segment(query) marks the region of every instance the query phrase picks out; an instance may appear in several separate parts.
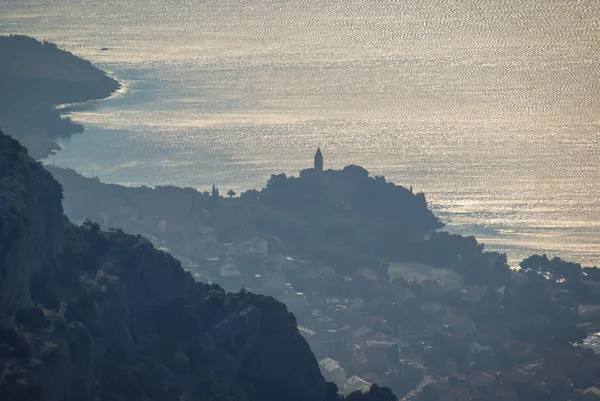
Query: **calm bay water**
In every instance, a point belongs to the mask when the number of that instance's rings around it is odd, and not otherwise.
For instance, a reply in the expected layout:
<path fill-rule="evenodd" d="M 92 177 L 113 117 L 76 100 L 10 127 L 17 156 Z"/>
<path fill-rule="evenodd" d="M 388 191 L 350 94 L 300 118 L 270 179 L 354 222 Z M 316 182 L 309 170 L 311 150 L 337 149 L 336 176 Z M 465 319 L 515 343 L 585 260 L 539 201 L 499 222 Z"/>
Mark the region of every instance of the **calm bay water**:
<path fill-rule="evenodd" d="M 425 192 L 433 209 L 453 231 L 475 235 L 490 248 L 506 252 L 513 265 L 528 254 L 545 252 L 590 265 L 600 265 L 600 3 L 596 0 L 407 0 L 281 1 L 174 0 L 170 1 L 2 0 L 0 4 L 0 33 L 23 33 L 47 40 L 90 60 L 125 84 L 125 91 L 110 99 L 72 108 L 69 115 L 86 126 L 86 132 L 62 143 L 63 149 L 47 161 L 99 176 L 103 181 L 134 185 L 171 184 L 205 188 L 215 183 L 222 188 L 238 190 L 262 186 L 272 172 L 294 173 L 311 165 L 314 149 L 321 144 L 327 169 L 356 163 L 399 184 Z"/>

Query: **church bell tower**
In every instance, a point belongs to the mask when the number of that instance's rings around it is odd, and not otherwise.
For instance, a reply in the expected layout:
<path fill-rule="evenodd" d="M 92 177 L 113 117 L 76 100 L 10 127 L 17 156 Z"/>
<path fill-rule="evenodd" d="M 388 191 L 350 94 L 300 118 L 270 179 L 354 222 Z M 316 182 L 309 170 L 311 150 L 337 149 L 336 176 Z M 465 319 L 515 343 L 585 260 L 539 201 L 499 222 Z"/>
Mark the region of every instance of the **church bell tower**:
<path fill-rule="evenodd" d="M 323 171 L 323 156 L 321 152 L 320 147 L 318 147 L 314 157 L 314 170 L 317 172 L 322 173 Z"/>

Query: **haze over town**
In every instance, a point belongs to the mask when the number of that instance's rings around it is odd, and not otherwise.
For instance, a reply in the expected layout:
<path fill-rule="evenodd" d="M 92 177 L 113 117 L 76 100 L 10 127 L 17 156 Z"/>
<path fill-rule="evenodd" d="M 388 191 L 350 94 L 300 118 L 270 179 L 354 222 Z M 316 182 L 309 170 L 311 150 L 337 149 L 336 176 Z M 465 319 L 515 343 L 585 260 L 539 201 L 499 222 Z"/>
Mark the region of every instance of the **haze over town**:
<path fill-rule="evenodd" d="M 600 188 L 598 184 L 600 146 L 599 3 L 591 0 L 514 3 L 492 0 L 410 1 L 159 1 L 105 2 L 4 0 L 0 6 L 0 381 L 0 394 L 8 400 L 329 401 L 600 400 Z"/>

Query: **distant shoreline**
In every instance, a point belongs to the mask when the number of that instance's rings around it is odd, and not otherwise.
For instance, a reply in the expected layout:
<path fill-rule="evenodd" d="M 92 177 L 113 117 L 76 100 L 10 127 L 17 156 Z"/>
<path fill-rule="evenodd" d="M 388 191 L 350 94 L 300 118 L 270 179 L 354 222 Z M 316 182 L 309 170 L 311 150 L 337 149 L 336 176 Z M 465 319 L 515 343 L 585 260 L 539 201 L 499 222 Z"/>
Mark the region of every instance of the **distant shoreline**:
<path fill-rule="evenodd" d="M 84 126 L 72 121 L 68 118 L 61 117 L 73 110 L 77 111 L 86 108 L 95 108 L 94 104 L 88 102 L 107 99 L 121 94 L 127 87 L 127 83 L 121 84 L 100 69 L 66 51 L 61 50 L 51 43 L 42 43 L 31 37 L 21 36 L 0 36 L 0 50 L 3 50 L 3 40 L 22 41 L 26 44 L 19 51 L 23 58 L 18 61 L 24 64 L 32 61 L 26 58 L 27 53 L 40 52 L 40 48 L 48 47 L 48 54 L 56 53 L 61 58 L 73 65 L 73 75 L 79 70 L 78 84 L 80 89 L 90 96 L 85 97 L 80 93 L 75 93 L 71 96 L 62 98 L 63 102 L 53 102 L 47 107 L 34 108 L 29 106 L 35 96 L 26 91 L 22 92 L 29 98 L 18 104 L 23 105 L 25 113 L 14 106 L 11 117 L 21 126 L 33 126 L 34 130 L 24 129 L 17 131 L 10 130 L 4 118 L 6 109 L 2 106 L 3 99 L 0 99 L 0 128 L 16 138 L 26 146 L 33 157 L 38 160 L 42 160 L 61 148 L 58 144 L 62 138 L 69 138 L 72 134 L 84 132 Z M 564 255 L 560 248 L 544 248 L 526 245 L 520 245 L 515 242 L 488 244 L 488 248 L 510 255 L 509 262 L 514 268 L 525 257 L 533 253 L 547 253 L 551 255 Z M 492 230 L 483 233 L 481 227 L 461 227 L 455 230 L 453 224 L 446 221 L 448 231 L 465 235 L 474 235 L 487 244 L 486 237 L 499 236 Z M 185 186 L 185 184 L 165 180 L 161 185 L 172 185 Z M 1 62 L 6 55 L 0 53 L 0 72 L 5 68 Z M 69 77 L 64 74 L 56 79 L 64 83 Z M 122 186 L 137 186 L 142 184 L 133 180 L 130 185 L 118 184 Z M 24 69 L 31 75 L 34 71 L 28 67 Z M 435 211 L 442 219 L 444 211 Z M 60 95 L 61 87 L 57 85 L 56 92 Z M 596 261 L 586 262 L 586 265 L 594 265 Z M 0 75 L 0 84 L 3 78 L 11 75 Z M 96 81 L 92 77 L 84 74 L 95 74 Z M 63 167 L 76 168 L 76 165 L 67 165 Z M 96 88 L 90 88 L 90 84 L 95 84 Z M 571 256 L 571 260 L 581 260 Z M 76 150 L 85 154 L 85 150 Z M 14 70 L 15 74 L 22 72 Z M 48 92 L 47 96 L 54 96 Z M 79 175 L 85 170 L 81 169 Z"/>
<path fill-rule="evenodd" d="M 74 122 L 69 118 L 62 115 L 69 108 L 60 106 L 79 104 L 95 100 L 107 99 L 123 87 L 119 82 L 94 66 L 88 61 L 80 58 L 67 51 L 60 49 L 54 44 L 47 42 L 41 42 L 34 38 L 18 35 L 0 36 L 0 85 L 3 89 L 3 96 L 0 100 L 0 125 L 5 133 L 12 135 L 28 148 L 31 156 L 39 160 L 48 156 L 60 148 L 57 142 L 57 138 L 66 137 L 85 131 L 83 125 Z"/>

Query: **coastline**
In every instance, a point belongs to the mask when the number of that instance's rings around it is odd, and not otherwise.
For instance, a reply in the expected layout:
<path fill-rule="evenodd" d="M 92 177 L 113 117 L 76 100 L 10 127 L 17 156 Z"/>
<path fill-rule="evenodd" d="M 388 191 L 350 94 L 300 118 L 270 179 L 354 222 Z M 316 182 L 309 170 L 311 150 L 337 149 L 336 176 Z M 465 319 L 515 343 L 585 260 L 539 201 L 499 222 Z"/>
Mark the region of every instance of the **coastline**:
<path fill-rule="evenodd" d="M 75 81 L 89 89 L 79 101 L 36 105 L 36 92 L 23 88 L 23 101 L 8 112 L 0 101 L 0 253 L 6 250 L 1 309 L 14 317 L 0 334 L 0 393 L 11 399 L 47 398 L 51 401 L 142 398 L 181 401 L 244 399 L 252 401 L 432 401 L 437 400 L 586 401 L 600 395 L 600 271 L 600 217 L 600 186 L 595 187 L 600 151 L 587 108 L 594 105 L 593 42 L 593 1 L 546 8 L 543 4 L 458 4 L 449 11 L 418 3 L 369 5 L 363 2 L 321 4 L 314 19 L 315 4 L 201 2 L 145 8 L 136 3 L 79 4 L 70 0 L 48 6 L 8 0 L 9 28 L 52 41 L 98 66 L 118 86 L 108 97 L 82 98 L 109 88 L 85 75 Z M 32 160 L 16 141 L 3 135 L 5 113 L 31 142 Z M 327 116 L 319 123 L 290 118 L 318 111 Z M 63 92 L 60 84 L 48 87 L 48 97 Z M 72 77 L 65 73 L 52 81 L 64 83 Z"/>
<path fill-rule="evenodd" d="M 0 38 L 0 85 L 5 95 L 0 101 L 0 124 L 5 132 L 13 136 L 27 147 L 32 157 L 38 160 L 48 156 L 60 148 L 56 140 L 62 137 L 67 137 L 84 131 L 84 126 L 63 115 L 71 105 L 106 99 L 120 92 L 122 85 L 116 80 L 87 61 L 59 48 L 54 44 L 26 36 L 16 35 L 2 36 Z"/>
<path fill-rule="evenodd" d="M 94 67 L 88 62 L 68 52 L 58 49 L 54 44 L 45 44 L 29 37 L 12 36 L 13 38 L 32 42 L 37 46 L 54 48 L 61 56 L 67 59 L 75 59 L 82 65 L 84 70 L 99 74 L 102 78 L 93 82 L 99 84 L 103 81 L 114 85 L 114 89 L 106 86 L 96 85 L 95 96 L 84 96 L 80 93 L 76 95 L 76 102 L 72 97 L 61 103 L 53 103 L 50 108 L 38 109 L 25 108 L 27 112 L 13 115 L 20 125 L 30 124 L 39 127 L 39 129 L 28 130 L 20 135 L 7 128 L 0 111 L 0 126 L 6 131 L 25 144 L 34 158 L 43 160 L 60 148 L 56 140 L 62 137 L 67 137 L 84 131 L 84 126 L 71 120 L 68 115 L 71 110 L 87 107 L 93 107 L 91 102 L 109 99 L 122 95 L 127 89 L 127 82 L 122 83 L 117 81 L 107 73 Z M 530 254 L 547 252 L 550 256 L 565 254 L 557 249 L 541 248 L 537 250 L 530 247 L 519 248 L 513 245 L 500 243 L 499 246 L 491 246 L 487 248 L 509 255 L 510 266 L 516 268 L 522 259 Z M 487 243 L 486 239 L 499 235 L 490 229 L 485 235 L 481 230 L 454 226 L 444 218 L 448 231 L 466 236 L 475 235 L 479 240 Z M 164 182 L 164 186 L 176 185 L 185 186 L 178 183 Z M 0 40 L 8 37 L 0 35 Z M 569 259 L 580 261 L 579 259 L 572 257 Z M 31 104 L 32 100 L 28 99 L 26 103 Z M 84 88 L 90 94 L 89 88 Z M 137 186 L 142 184 L 133 184 Z"/>

